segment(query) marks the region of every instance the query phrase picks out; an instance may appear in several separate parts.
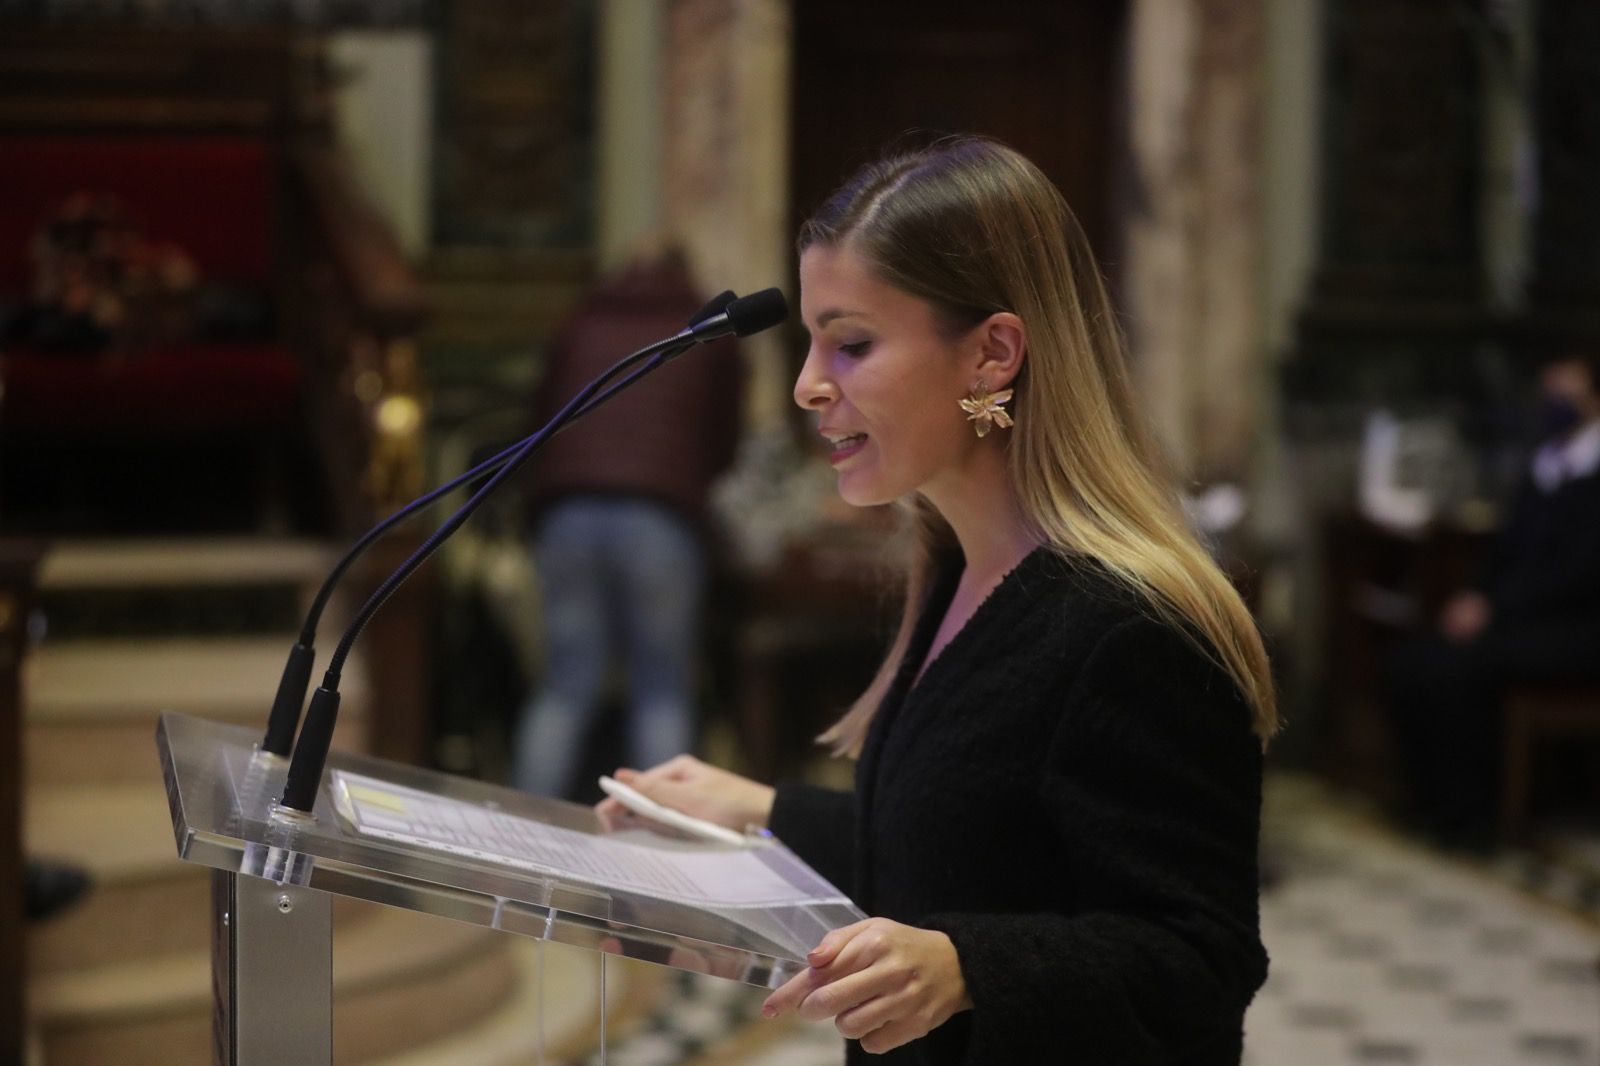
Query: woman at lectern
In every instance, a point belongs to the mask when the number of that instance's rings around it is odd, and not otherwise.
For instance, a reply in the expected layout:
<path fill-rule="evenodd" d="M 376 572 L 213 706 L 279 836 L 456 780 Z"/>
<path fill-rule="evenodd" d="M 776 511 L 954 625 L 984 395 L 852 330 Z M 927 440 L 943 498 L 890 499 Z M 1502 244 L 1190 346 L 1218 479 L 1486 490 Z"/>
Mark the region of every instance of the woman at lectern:
<path fill-rule="evenodd" d="M 1242 1056 L 1242 1017 L 1267 968 L 1259 937 L 1256 863 L 1263 747 L 1278 722 L 1266 653 L 1249 613 L 1186 525 L 1136 411 L 1114 313 L 1084 237 L 1060 192 L 1022 155 L 990 140 L 963 137 L 865 167 L 804 224 L 799 237 L 802 317 L 812 339 L 793 394 L 828 440 L 842 498 L 859 507 L 906 500 L 919 538 L 901 628 L 873 684 L 822 740 L 858 762 L 853 794 L 794 784 L 770 788 L 684 756 L 619 778 L 656 801 L 733 828 L 763 824 L 875 917 L 828 933 L 808 957 L 810 967 L 770 996 L 763 1011 L 834 1019 L 854 1064 L 871 1052 L 902 1063 L 1236 1065 Z M 625 817 L 610 799 L 600 813 Z"/>

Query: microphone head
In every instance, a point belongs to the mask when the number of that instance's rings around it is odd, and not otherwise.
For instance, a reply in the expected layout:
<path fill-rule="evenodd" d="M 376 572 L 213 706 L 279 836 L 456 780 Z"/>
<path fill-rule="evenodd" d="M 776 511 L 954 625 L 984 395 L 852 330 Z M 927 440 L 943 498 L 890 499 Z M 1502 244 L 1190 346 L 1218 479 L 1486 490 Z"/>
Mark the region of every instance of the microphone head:
<path fill-rule="evenodd" d="M 787 300 L 778 288 L 769 288 L 734 300 L 726 308 L 727 318 L 737 336 L 747 336 L 767 329 L 784 321 L 788 313 Z"/>
<path fill-rule="evenodd" d="M 736 294 L 731 290 L 725 290 L 709 300 L 689 321 L 689 328 L 693 329 L 713 317 L 724 312 L 737 298 Z"/>

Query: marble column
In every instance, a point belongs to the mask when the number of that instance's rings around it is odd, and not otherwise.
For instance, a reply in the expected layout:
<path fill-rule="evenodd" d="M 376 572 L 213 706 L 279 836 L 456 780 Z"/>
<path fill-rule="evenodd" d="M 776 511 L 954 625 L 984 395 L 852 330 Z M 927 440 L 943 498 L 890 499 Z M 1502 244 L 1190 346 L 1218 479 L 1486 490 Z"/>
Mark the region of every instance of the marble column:
<path fill-rule="evenodd" d="M 665 136 L 663 147 L 663 225 L 682 242 L 701 287 L 709 292 L 729 288 L 744 293 L 775 285 L 788 288 L 793 269 L 787 208 L 788 190 L 789 67 L 792 35 L 788 0 L 676 0 L 667 10 L 665 72 Z M 780 431 L 791 388 L 781 350 L 781 332 L 774 330 L 745 342 L 751 369 L 746 421 L 754 432 Z"/>
<path fill-rule="evenodd" d="M 1126 256 L 1122 279 L 1136 379 L 1157 432 L 1179 470 L 1193 477 L 1245 477 L 1251 465 L 1266 366 L 1260 281 L 1261 195 L 1258 189 L 1263 21 L 1262 0 L 1134 0 L 1130 13 L 1128 69 L 1128 145 L 1132 192 L 1126 199 Z"/>

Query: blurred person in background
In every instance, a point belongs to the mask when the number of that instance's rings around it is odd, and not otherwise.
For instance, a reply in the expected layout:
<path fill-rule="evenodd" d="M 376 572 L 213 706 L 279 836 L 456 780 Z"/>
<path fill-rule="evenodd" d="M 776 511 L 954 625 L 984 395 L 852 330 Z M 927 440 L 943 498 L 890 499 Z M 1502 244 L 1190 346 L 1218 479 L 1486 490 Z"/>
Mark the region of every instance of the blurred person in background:
<path fill-rule="evenodd" d="M 858 507 L 905 501 L 919 547 L 907 575 L 903 623 L 875 680 L 822 740 L 856 763 L 854 792 L 758 783 L 685 756 L 619 777 L 657 802 L 736 829 L 765 826 L 873 917 L 821 935 L 803 971 L 769 997 L 763 1012 L 832 1020 L 848 1043 L 848 1063 L 997 1064 L 1061 1062 L 1239 1066 L 1244 1011 L 1267 971 L 1259 935 L 1257 866 L 1263 750 L 1278 721 L 1267 656 L 1249 611 L 1186 523 L 1138 411 L 1111 302 L 1080 226 L 1051 180 L 1020 154 L 987 138 L 958 138 L 863 168 L 800 231 L 801 312 L 812 340 L 793 393 L 827 440 L 841 498 Z M 609 799 L 598 811 L 612 825 L 627 822 L 625 808 Z"/>
<path fill-rule="evenodd" d="M 626 665 L 626 756 L 646 766 L 693 747 L 700 617 L 709 571 L 708 491 L 731 464 L 740 435 L 744 369 L 736 344 L 726 337 L 674 360 L 549 441 L 530 461 L 533 547 L 543 613 L 544 667 L 537 690 L 522 711 L 515 742 L 514 769 L 517 787 L 546 796 L 572 792 L 587 736 L 602 707 L 614 658 Z M 650 237 L 625 268 L 596 285 L 557 333 L 533 404 L 536 423 L 542 424 L 588 382 L 628 353 L 681 330 L 702 306 L 681 253 Z"/>
<path fill-rule="evenodd" d="M 1491 846 L 1500 779 L 1501 706 L 1506 689 L 1514 684 L 1600 684 L 1600 355 L 1567 353 L 1548 362 L 1539 372 L 1538 446 L 1474 587 L 1457 590 L 1444 604 L 1433 631 L 1397 649 L 1389 668 L 1392 718 L 1412 809 L 1421 829 L 1444 844 L 1482 850 Z"/>

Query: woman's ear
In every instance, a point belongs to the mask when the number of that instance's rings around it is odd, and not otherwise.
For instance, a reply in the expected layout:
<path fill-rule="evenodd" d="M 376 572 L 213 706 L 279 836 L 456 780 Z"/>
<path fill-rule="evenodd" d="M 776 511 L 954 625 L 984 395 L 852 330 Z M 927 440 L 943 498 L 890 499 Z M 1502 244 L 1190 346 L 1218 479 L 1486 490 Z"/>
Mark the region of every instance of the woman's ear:
<path fill-rule="evenodd" d="M 996 312 L 979 324 L 974 333 L 977 343 L 977 363 L 974 374 L 992 391 L 1007 388 L 1020 371 L 1026 356 L 1026 332 L 1020 317 L 1010 312 Z"/>

